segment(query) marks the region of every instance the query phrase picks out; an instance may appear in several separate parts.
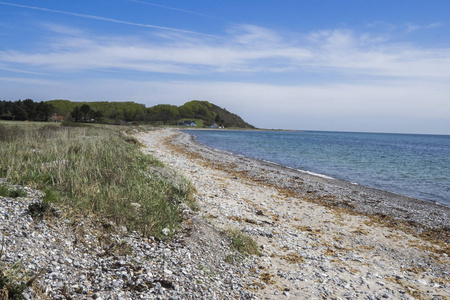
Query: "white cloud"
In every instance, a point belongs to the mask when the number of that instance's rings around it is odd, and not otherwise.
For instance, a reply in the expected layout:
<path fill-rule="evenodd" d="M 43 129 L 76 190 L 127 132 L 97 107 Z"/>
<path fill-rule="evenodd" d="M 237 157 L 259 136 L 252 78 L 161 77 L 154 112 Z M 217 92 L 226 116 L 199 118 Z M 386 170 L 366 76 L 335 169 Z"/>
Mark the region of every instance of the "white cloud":
<path fill-rule="evenodd" d="M 111 70 L 124 72 L 137 71 L 153 73 L 200 74 L 231 72 L 243 73 L 280 72 L 304 72 L 341 74 L 345 75 L 352 74 L 362 76 L 384 76 L 404 78 L 450 78 L 450 48 L 423 49 L 407 45 L 390 44 L 382 35 L 357 34 L 349 30 L 336 29 L 312 32 L 304 39 L 290 39 L 271 30 L 251 25 L 235 26 L 221 39 L 185 37 L 181 40 L 169 35 L 159 36 L 158 40 L 135 37 L 95 36 L 70 28 L 47 25 L 45 26 L 59 35 L 47 43 L 45 49 L 28 50 L 24 51 L 12 50 L 0 52 L 0 62 L 6 67 L 31 71 L 46 71 L 65 72 L 97 70 L 106 71 Z"/>
<path fill-rule="evenodd" d="M 91 70 L 96 69 L 105 70 L 109 68 L 114 69 L 151 72 L 174 73 L 184 74 L 189 73 L 198 73 L 199 68 L 207 67 L 207 71 L 225 72 L 223 71 L 258 72 L 265 69 L 270 71 L 284 69 L 278 63 L 274 63 L 269 60 L 286 59 L 285 66 L 294 61 L 307 58 L 311 55 L 307 50 L 291 47 L 278 41 L 275 34 L 263 29 L 252 26 L 245 26 L 240 32 L 226 41 L 187 39 L 180 41 L 169 41 L 165 43 L 151 41 L 111 37 L 71 36 L 75 31 L 64 28 L 52 27 L 52 31 L 69 32 L 70 36 L 60 37 L 46 45 L 46 50 L 21 52 L 14 50 L 0 52 L 0 61 L 11 64 L 19 64 L 25 67 L 29 66 L 46 68 L 56 70 Z"/>

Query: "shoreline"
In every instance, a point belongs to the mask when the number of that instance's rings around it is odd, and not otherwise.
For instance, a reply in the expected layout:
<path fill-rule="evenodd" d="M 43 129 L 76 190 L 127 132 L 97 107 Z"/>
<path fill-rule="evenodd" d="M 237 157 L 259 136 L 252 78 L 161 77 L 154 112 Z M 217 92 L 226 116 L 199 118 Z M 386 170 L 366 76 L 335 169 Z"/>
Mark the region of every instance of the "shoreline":
<path fill-rule="evenodd" d="M 323 299 L 327 298 L 356 299 L 446 299 L 450 293 L 450 263 L 448 241 L 448 210 L 412 199 L 406 206 L 389 203 L 384 199 L 393 194 L 344 183 L 336 185 L 336 181 L 305 174 L 262 161 L 258 161 L 216 150 L 196 143 L 191 135 L 172 129 L 150 131 L 136 136 L 147 147 L 142 150 L 156 157 L 190 181 L 195 189 L 199 210 L 196 214 L 219 231 L 239 230 L 255 239 L 260 248 L 261 256 L 248 256 L 239 266 L 244 288 L 256 295 L 256 299 Z M 433 213 L 439 214 L 444 220 L 433 219 Z M 403 215 L 406 220 L 395 218 L 396 214 Z"/>
<path fill-rule="evenodd" d="M 260 161 L 269 163 L 283 167 L 288 168 L 315 176 L 322 177 L 335 180 L 362 186 L 368 188 L 385 192 L 392 193 L 393 195 L 405 197 L 409 199 L 413 199 L 439 205 L 450 209 L 450 203 L 446 203 L 445 195 L 437 194 L 432 195 L 432 197 L 426 197 L 422 198 L 416 194 L 412 193 L 403 193 L 404 191 L 398 189 L 392 188 L 389 190 L 382 186 L 378 186 L 372 182 L 357 182 L 358 180 L 354 178 L 352 179 L 343 179 L 341 174 L 335 174 L 331 176 L 327 174 L 304 169 L 299 169 L 268 160 L 254 158 L 255 161 Z M 182 129 L 176 128 L 183 132 L 194 136 L 194 142 L 199 143 L 196 139 L 195 131 L 211 130 L 220 131 L 226 131 L 229 129 L 203 129 L 199 128 L 187 129 Z M 379 134 L 375 132 L 364 133 L 354 132 L 348 132 L 334 131 L 337 133 L 369 134 Z M 215 149 L 215 150 L 224 152 L 230 154 L 240 156 L 241 154 L 219 149 Z M 419 135 L 417 134 L 389 133 L 382 133 L 380 134 L 402 135 Z M 231 129 L 228 131 L 241 131 L 238 129 Z M 333 131 L 316 131 L 319 132 L 335 132 Z M 201 146 L 207 147 L 214 148 L 206 145 Z M 308 132 L 306 131 L 297 131 L 300 132 Z M 432 134 L 427 134 L 425 135 L 429 136 Z M 252 158 L 250 155 L 248 158 Z"/>
<path fill-rule="evenodd" d="M 391 218 L 390 222 L 394 225 L 399 221 L 413 227 L 420 233 L 426 232 L 427 236 L 437 234 L 436 239 L 444 238 L 446 242 L 450 242 L 450 207 L 440 203 L 435 203 L 353 183 L 347 181 L 311 173 L 303 170 L 299 170 L 271 162 L 247 157 L 203 145 L 196 141 L 194 136 L 188 133 L 182 132 L 174 137 L 170 144 L 179 148 L 189 151 L 194 155 L 206 160 L 213 164 L 221 164 L 221 168 L 231 171 L 259 182 L 263 182 L 288 191 L 313 201 L 316 195 L 316 202 L 350 212 L 354 212 L 384 218 Z"/>

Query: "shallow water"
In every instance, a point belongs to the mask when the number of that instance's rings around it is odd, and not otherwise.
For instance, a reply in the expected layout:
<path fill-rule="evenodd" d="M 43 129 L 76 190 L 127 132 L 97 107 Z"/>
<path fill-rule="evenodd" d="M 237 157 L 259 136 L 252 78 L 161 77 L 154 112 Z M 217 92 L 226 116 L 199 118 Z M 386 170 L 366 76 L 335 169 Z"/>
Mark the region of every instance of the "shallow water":
<path fill-rule="evenodd" d="M 266 131 L 195 130 L 185 130 L 195 136 L 198 142 L 211 147 L 250 157 L 278 163 L 293 168 L 325 175 L 331 177 L 420 199 L 444 204 L 450 206 L 450 136 L 444 135 L 387 134 L 379 133 L 318 132 L 314 131 L 298 132 Z"/>

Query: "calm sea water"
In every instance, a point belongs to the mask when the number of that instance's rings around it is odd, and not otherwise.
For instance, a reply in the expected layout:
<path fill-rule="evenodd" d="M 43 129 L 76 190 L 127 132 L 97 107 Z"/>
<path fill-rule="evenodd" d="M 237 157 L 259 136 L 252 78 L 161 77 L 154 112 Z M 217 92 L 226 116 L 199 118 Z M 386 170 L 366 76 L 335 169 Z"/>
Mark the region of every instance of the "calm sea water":
<path fill-rule="evenodd" d="M 351 182 L 429 201 L 435 201 L 450 206 L 450 136 L 446 135 L 383 134 L 379 133 L 319 132 L 312 131 L 297 132 L 205 130 L 206 131 L 185 131 L 195 136 L 198 142 L 211 147 L 250 157 L 273 162 L 297 169 L 316 173 Z"/>

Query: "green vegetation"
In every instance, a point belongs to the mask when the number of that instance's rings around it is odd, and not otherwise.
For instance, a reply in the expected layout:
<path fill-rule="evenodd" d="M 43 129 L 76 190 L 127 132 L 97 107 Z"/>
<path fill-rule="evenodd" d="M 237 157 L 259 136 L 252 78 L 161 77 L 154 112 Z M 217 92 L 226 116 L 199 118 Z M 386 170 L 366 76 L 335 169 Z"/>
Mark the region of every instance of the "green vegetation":
<path fill-rule="evenodd" d="M 225 109 L 218 106 L 207 101 L 198 101 L 196 100 L 188 102 L 179 107 L 174 105 L 165 104 L 161 104 L 148 108 L 143 105 L 132 102 L 73 102 L 66 100 L 52 100 L 46 102 L 55 107 L 56 111 L 59 115 L 65 116 L 65 120 L 73 120 L 77 122 L 85 121 L 96 122 L 115 123 L 119 120 L 127 122 L 135 121 L 157 125 L 176 125 L 186 120 L 196 121 L 197 127 L 209 126 L 213 124 L 224 127 L 243 128 L 254 128 L 253 126 L 245 122 L 242 118 L 235 114 L 229 112 Z"/>
<path fill-rule="evenodd" d="M 14 198 L 23 197 L 27 196 L 27 194 L 23 189 L 19 188 L 11 188 L 7 185 L 3 183 L 0 183 L 0 196 Z"/>
<path fill-rule="evenodd" d="M 45 102 L 52 105 L 53 105 L 58 115 L 63 116 L 65 120 L 70 120 L 71 118 L 80 119 L 84 116 L 86 121 L 89 113 L 96 114 L 89 116 L 95 119 L 100 119 L 101 121 L 116 120 L 122 120 L 129 122 L 137 120 L 144 121 L 147 110 L 145 105 L 132 102 L 111 102 L 105 101 L 83 102 L 72 102 L 68 100 L 51 100 Z M 71 115 L 75 110 L 75 116 Z"/>
<path fill-rule="evenodd" d="M 246 128 L 253 128 L 255 127 L 247 123 L 240 117 L 227 111 L 227 110 L 220 107 L 207 101 L 199 101 L 195 100 L 186 103 L 179 107 L 171 105 L 159 105 L 149 108 L 148 111 L 152 121 L 162 122 L 164 124 L 170 124 L 174 125 L 185 120 L 192 120 L 196 121 L 198 127 L 208 126 L 214 124 L 225 127 Z M 201 126 L 199 124 L 198 120 L 201 120 Z"/>
<path fill-rule="evenodd" d="M 33 276 L 24 272 L 22 264 L 20 260 L 8 267 L 2 262 L 4 250 L 4 245 L 5 241 L 3 238 L 0 253 L 0 299 L 23 299 L 23 293 L 27 287 L 27 286 L 31 286 L 40 274 Z"/>
<path fill-rule="evenodd" d="M 126 123 L 141 123 L 157 125 L 175 125 L 180 124 L 184 121 L 194 121 L 197 127 L 207 127 L 214 124 L 219 127 L 236 128 L 255 128 L 237 115 L 229 112 L 225 109 L 218 106 L 207 101 L 200 101 L 196 100 L 188 102 L 179 107 L 174 105 L 162 104 L 147 108 L 143 104 L 139 104 L 132 102 L 109 102 L 105 101 L 89 102 L 72 102 L 68 100 L 53 100 L 37 103 L 30 99 L 27 99 L 23 101 L 19 100 L 14 102 L 8 101 L 0 101 L 0 120 L 52 121 L 74 123 L 103 123 L 116 124 L 120 125 Z"/>
<path fill-rule="evenodd" d="M 8 183 L 31 186 L 45 191 L 44 199 L 32 210 L 38 215 L 45 211 L 50 203 L 57 203 L 75 213 L 93 214 L 100 219 L 106 219 L 125 226 L 130 230 L 136 230 L 144 235 L 162 237 L 162 230 L 167 229 L 173 232 L 181 220 L 179 205 L 180 201 L 192 202 L 190 195 L 192 191 L 190 184 L 179 176 L 175 183 L 171 178 L 161 176 L 163 167 L 161 162 L 152 157 L 142 153 L 133 138 L 120 132 L 117 127 L 112 126 L 64 127 L 48 125 L 30 128 L 4 125 L 0 124 L 0 177 L 5 177 Z"/>
<path fill-rule="evenodd" d="M 239 230 L 228 230 L 228 234 L 229 234 L 232 240 L 232 248 L 244 255 L 260 255 L 259 247 L 258 246 L 256 242 L 248 235 Z"/>
<path fill-rule="evenodd" d="M 47 121 L 54 112 L 54 107 L 50 104 L 45 102 L 41 102 L 37 103 L 30 99 L 27 99 L 22 101 L 20 100 L 14 102 L 8 101 L 0 101 L 0 119 L 9 120 L 20 120 L 43 121 Z"/>

